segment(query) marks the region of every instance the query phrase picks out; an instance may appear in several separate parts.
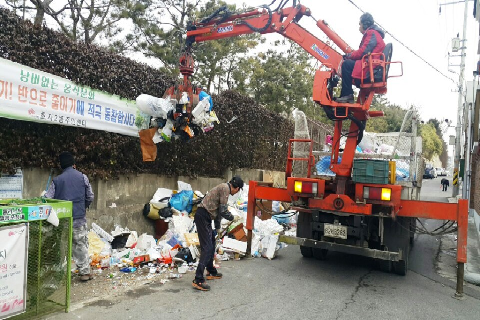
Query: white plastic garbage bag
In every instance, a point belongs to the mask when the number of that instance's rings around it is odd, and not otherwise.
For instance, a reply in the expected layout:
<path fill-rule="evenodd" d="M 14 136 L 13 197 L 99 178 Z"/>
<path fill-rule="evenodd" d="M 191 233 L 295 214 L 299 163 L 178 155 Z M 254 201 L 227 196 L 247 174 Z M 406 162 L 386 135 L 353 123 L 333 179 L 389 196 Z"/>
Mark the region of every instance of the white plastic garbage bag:
<path fill-rule="evenodd" d="M 166 122 L 166 123 L 162 130 L 161 135 L 164 141 L 170 142 L 173 131 L 173 123 L 169 118 Z"/>
<path fill-rule="evenodd" d="M 161 256 L 160 252 L 156 250 L 156 249 L 152 247 L 152 248 L 148 249 L 146 254 L 148 254 L 152 262 L 153 261 L 154 261 L 160 258 L 161 258 Z"/>
<path fill-rule="evenodd" d="M 168 201 L 172 194 L 172 190 L 171 189 L 163 188 L 158 188 L 157 190 L 150 201 L 151 204 L 153 204 L 159 208 L 163 208 L 168 205 Z M 165 199 L 166 197 L 167 199 L 160 202 L 160 200 Z"/>
<path fill-rule="evenodd" d="M 195 124 L 200 125 L 206 125 L 209 117 L 210 117 L 208 113 L 210 109 L 210 104 L 208 100 L 209 99 L 205 99 L 201 101 L 197 104 L 197 105 L 192 112 L 193 120 L 191 121 Z"/>
<path fill-rule="evenodd" d="M 394 146 L 389 145 L 385 144 L 381 144 L 379 148 L 380 153 L 382 154 L 389 155 L 393 154 L 394 148 Z"/>
<path fill-rule="evenodd" d="M 186 233 L 189 233 L 189 231 L 192 227 L 193 223 L 193 219 L 187 216 L 174 216 L 176 215 L 172 216 L 175 232 L 176 233 L 180 236 L 182 241 L 184 241 L 185 240 L 183 235 Z"/>
<path fill-rule="evenodd" d="M 263 220 L 259 219 L 261 218 L 255 217 L 255 230 L 258 234 L 263 235 L 272 235 L 283 231 L 283 227 L 274 219 Z"/>
<path fill-rule="evenodd" d="M 275 258 L 277 244 L 278 240 L 278 235 L 267 235 L 262 238 L 261 243 L 262 250 L 261 255 L 266 258 L 271 259 Z"/>
<path fill-rule="evenodd" d="M 374 153 L 377 146 L 375 142 L 376 140 L 376 134 L 374 133 L 364 132 L 362 140 L 358 145 L 362 150 L 365 153 Z"/>
<path fill-rule="evenodd" d="M 58 227 L 59 223 L 59 219 L 55 210 L 53 209 L 52 209 L 47 219 L 47 222 L 51 223 L 53 226 Z"/>
<path fill-rule="evenodd" d="M 151 116 L 163 118 L 167 118 L 168 112 L 174 108 L 174 106 L 169 99 L 157 98 L 153 96 L 145 94 L 141 94 L 141 95 L 137 97 L 136 102 L 138 109 L 147 114 Z"/>
<path fill-rule="evenodd" d="M 187 92 L 182 92 L 182 95 L 180 101 L 179 99 L 179 104 L 187 104 L 189 100 Z"/>
<path fill-rule="evenodd" d="M 259 256 L 260 238 L 254 232 L 252 236 L 251 249 L 251 255 L 255 257 Z"/>
<path fill-rule="evenodd" d="M 145 233 L 138 238 L 136 249 L 137 248 L 140 250 L 148 250 L 153 247 L 154 247 L 156 243 L 154 237 Z"/>

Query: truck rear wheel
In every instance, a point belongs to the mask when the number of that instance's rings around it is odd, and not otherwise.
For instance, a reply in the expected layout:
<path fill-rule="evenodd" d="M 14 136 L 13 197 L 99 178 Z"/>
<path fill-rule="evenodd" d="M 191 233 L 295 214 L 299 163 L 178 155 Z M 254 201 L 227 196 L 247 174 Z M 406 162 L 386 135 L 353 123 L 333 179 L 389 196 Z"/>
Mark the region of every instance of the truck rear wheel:
<path fill-rule="evenodd" d="M 388 273 L 392 272 L 392 261 L 386 260 L 378 260 L 378 268 L 382 271 Z"/>
<path fill-rule="evenodd" d="M 384 219 L 384 241 L 385 249 L 392 252 L 398 252 L 402 249 L 402 260 L 394 262 L 392 262 L 393 271 L 398 274 L 404 276 L 407 274 L 408 268 L 408 257 L 410 249 L 411 230 L 412 222 L 414 218 L 404 217 L 397 217 L 395 220 L 391 219 Z"/>
<path fill-rule="evenodd" d="M 301 246 L 300 245 L 300 250 L 303 257 L 310 258 L 313 256 L 313 252 L 311 247 Z"/>
<path fill-rule="evenodd" d="M 297 224 L 297 237 L 311 239 L 312 237 L 312 215 L 307 213 L 301 212 L 298 213 Z M 311 247 L 301 246 L 300 245 L 300 250 L 303 257 L 309 258 L 313 257 L 313 251 Z"/>
<path fill-rule="evenodd" d="M 314 248 L 312 248 L 313 254 L 314 257 L 319 260 L 326 260 L 327 255 L 328 253 L 328 249 Z"/>
<path fill-rule="evenodd" d="M 408 268 L 408 258 L 410 249 L 410 245 L 409 243 L 404 247 L 403 256 L 403 260 L 402 260 L 395 262 L 393 268 L 394 266 L 395 273 L 404 276 L 407 274 Z"/>

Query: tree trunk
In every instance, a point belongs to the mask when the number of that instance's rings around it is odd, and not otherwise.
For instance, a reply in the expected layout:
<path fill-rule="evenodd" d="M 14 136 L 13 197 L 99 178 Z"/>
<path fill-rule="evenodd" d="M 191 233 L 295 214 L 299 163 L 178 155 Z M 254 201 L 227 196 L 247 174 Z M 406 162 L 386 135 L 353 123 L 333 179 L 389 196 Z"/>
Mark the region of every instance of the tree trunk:
<path fill-rule="evenodd" d="M 37 10 L 36 15 L 34 21 L 34 26 L 36 29 L 40 29 L 42 27 L 42 23 L 44 18 L 45 12 L 44 8 L 41 5 L 37 7 Z"/>

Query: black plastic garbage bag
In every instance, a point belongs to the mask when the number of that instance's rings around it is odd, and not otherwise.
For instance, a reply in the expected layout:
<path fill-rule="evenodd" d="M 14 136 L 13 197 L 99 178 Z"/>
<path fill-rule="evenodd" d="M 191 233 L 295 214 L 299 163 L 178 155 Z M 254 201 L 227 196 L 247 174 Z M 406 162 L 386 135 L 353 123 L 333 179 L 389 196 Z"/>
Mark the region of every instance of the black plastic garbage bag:
<path fill-rule="evenodd" d="M 190 251 L 189 248 L 180 248 L 176 256 L 174 257 L 182 259 L 188 263 L 193 262 L 194 262 L 194 260 Z"/>

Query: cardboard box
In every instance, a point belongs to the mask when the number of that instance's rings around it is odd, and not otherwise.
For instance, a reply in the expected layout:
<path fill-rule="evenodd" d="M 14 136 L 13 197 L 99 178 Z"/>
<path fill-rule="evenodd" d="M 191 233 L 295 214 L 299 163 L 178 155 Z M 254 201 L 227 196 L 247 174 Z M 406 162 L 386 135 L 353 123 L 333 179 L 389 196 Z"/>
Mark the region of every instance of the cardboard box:
<path fill-rule="evenodd" d="M 187 246 L 191 246 L 191 245 L 195 246 L 199 246 L 200 245 L 197 233 L 185 233 L 184 235 L 187 245 Z"/>
<path fill-rule="evenodd" d="M 241 223 L 238 225 L 228 233 L 234 236 L 236 240 L 240 241 L 245 242 L 247 241 L 247 237 L 245 232 L 243 223 Z"/>
<path fill-rule="evenodd" d="M 256 205 L 255 212 L 258 217 L 262 220 L 266 220 L 271 219 L 272 215 L 271 213 L 272 209 L 272 201 L 268 200 L 256 200 Z"/>

